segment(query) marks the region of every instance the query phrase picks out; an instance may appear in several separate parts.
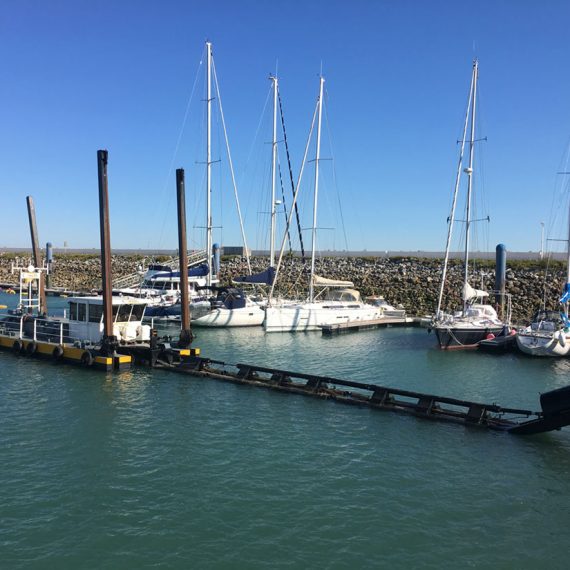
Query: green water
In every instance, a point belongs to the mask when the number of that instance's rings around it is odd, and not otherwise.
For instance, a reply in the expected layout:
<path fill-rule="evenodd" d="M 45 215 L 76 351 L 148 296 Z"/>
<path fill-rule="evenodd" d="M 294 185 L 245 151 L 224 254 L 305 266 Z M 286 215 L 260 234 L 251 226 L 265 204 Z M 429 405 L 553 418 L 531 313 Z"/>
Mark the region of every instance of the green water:
<path fill-rule="evenodd" d="M 570 477 L 570 430 L 524 438 L 261 390 L 142 369 L 111 375 L 17 357 L 0 351 L 0 558 L 3 568 L 393 568 L 567 568 Z M 570 362 L 468 353 L 444 353 L 434 349 L 435 339 L 423 329 L 391 329 L 324 338 L 317 334 L 264 334 L 260 331 L 199 331 L 196 343 L 206 355 L 231 362 L 246 362 L 320 373 L 452 396 L 538 409 L 538 393 L 567 384 Z"/>

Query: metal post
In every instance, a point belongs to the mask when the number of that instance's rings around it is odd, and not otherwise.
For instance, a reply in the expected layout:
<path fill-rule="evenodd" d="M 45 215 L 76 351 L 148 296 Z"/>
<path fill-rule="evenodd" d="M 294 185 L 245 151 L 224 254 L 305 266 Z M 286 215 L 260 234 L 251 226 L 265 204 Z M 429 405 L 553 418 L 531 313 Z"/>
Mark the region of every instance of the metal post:
<path fill-rule="evenodd" d="M 46 247 L 46 264 L 47 268 L 46 283 L 46 287 L 49 288 L 51 287 L 51 274 L 53 263 L 53 250 L 51 242 L 47 242 Z"/>
<path fill-rule="evenodd" d="M 117 340 L 113 333 L 112 294 L 111 269 L 110 226 L 109 219 L 107 162 L 108 160 L 108 151 L 104 150 L 97 151 L 100 222 L 101 258 L 102 280 L 104 333 L 102 341 L 102 353 L 112 355 L 117 347 Z"/>
<path fill-rule="evenodd" d="M 468 283 L 469 271 L 469 255 L 471 215 L 471 204 L 473 181 L 474 151 L 475 139 L 476 102 L 477 94 L 478 66 L 478 61 L 475 60 L 473 66 L 473 74 L 472 78 L 473 92 L 473 103 L 471 109 L 471 125 L 469 147 L 469 166 L 465 171 L 468 176 L 468 187 L 466 205 L 465 236 L 464 276 L 463 299 L 463 313 L 465 316 L 467 309 L 468 301 L 465 296 Z"/>
<path fill-rule="evenodd" d="M 271 203 L 270 212 L 271 216 L 270 243 L 270 266 L 274 268 L 275 262 L 275 243 L 276 221 L 276 180 L 277 158 L 277 111 L 278 79 L 274 76 L 269 76 L 273 83 L 273 125 L 272 148 L 272 163 L 271 174 L 272 180 Z"/>
<path fill-rule="evenodd" d="M 42 266 L 36 220 L 35 208 L 32 196 L 27 196 L 26 198 L 32 246 L 34 265 L 37 271 L 41 269 Z M 40 271 L 40 277 L 38 283 L 38 291 L 39 305 L 38 314 L 46 314 L 47 308 L 45 294 L 45 289 L 43 281 L 43 273 Z"/>
<path fill-rule="evenodd" d="M 503 321 L 504 319 L 504 314 L 506 274 L 506 247 L 503 243 L 496 246 L 496 272 L 495 279 L 496 301 L 500 307 L 500 316 Z"/>
<path fill-rule="evenodd" d="M 323 104 L 323 93 L 324 79 L 321 75 L 320 82 L 319 99 L 316 148 L 315 167 L 315 179 L 314 190 L 313 213 L 312 240 L 311 265 L 309 291 L 309 301 L 311 304 L 314 300 L 314 279 L 315 261 L 317 230 L 317 212 L 318 198 L 319 176 L 320 147 L 321 139 L 322 108 Z"/>
<path fill-rule="evenodd" d="M 188 271 L 187 248 L 186 221 L 185 190 L 184 169 L 176 169 L 177 200 L 178 224 L 178 240 L 180 271 L 181 316 L 181 328 L 179 342 L 179 348 L 186 348 L 190 346 L 192 339 L 192 334 L 190 328 L 189 297 L 188 286 Z"/>
<path fill-rule="evenodd" d="M 211 87 L 212 51 L 212 44 L 206 41 L 207 59 L 206 73 L 207 91 L 206 99 L 207 109 L 207 120 L 206 177 L 207 194 L 206 199 L 207 210 L 206 229 L 206 245 L 208 272 L 206 279 L 206 283 L 209 287 L 212 282 L 212 227 L 211 204 L 211 167 L 212 163 L 211 156 L 211 104 L 212 100 Z"/>

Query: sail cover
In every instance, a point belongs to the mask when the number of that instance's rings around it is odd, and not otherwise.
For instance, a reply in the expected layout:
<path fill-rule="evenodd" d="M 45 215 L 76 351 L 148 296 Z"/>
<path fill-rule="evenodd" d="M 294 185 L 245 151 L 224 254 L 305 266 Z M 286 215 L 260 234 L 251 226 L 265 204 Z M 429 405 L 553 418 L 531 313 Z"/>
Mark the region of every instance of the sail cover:
<path fill-rule="evenodd" d="M 313 277 L 313 286 L 328 287 L 355 288 L 353 282 L 349 281 L 343 281 L 330 279 L 319 276 L 315 274 Z"/>
<path fill-rule="evenodd" d="M 477 298 L 488 297 L 489 293 L 485 291 L 475 289 L 466 283 L 463 289 L 463 299 L 466 301 Z"/>
<path fill-rule="evenodd" d="M 257 274 L 239 277 L 233 280 L 233 282 L 238 283 L 252 283 L 259 284 L 272 285 L 275 278 L 275 271 L 276 271 L 274 267 L 269 267 L 264 271 Z"/>

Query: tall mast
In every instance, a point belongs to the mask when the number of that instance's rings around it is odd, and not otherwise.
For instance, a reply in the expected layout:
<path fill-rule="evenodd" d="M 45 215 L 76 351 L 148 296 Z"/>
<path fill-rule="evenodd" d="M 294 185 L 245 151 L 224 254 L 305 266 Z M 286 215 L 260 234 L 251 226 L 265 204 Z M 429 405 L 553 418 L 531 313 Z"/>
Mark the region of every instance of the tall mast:
<path fill-rule="evenodd" d="M 473 102 L 471 110 L 471 122 L 469 156 L 469 165 L 466 171 L 468 178 L 468 186 L 466 208 L 465 232 L 464 279 L 464 285 L 463 290 L 465 293 L 468 280 L 469 244 L 471 217 L 471 203 L 473 176 L 473 165 L 475 138 L 476 99 L 477 91 L 478 67 L 478 62 L 476 59 L 473 64 L 473 77 L 472 81 L 473 87 Z M 467 299 L 464 298 L 463 310 L 465 314 L 467 306 Z"/>
<path fill-rule="evenodd" d="M 567 272 L 566 283 L 570 283 L 570 205 L 569 203 L 568 225 L 568 229 L 567 250 L 567 255 L 566 259 L 567 263 Z"/>
<path fill-rule="evenodd" d="M 461 148 L 459 157 L 455 183 L 451 210 L 449 220 L 448 232 L 445 253 L 441 283 L 439 293 L 436 315 L 437 319 L 440 315 L 445 284 L 452 236 L 455 217 L 455 213 L 460 184 L 464 152 L 472 100 L 473 94 L 473 74 L 469 92 L 467 108 L 466 110 L 461 144 Z"/>
<path fill-rule="evenodd" d="M 309 289 L 309 302 L 313 302 L 314 298 L 314 281 L 315 260 L 316 244 L 317 222 L 318 191 L 319 175 L 320 148 L 323 98 L 324 79 L 321 75 L 320 82 L 318 112 L 317 135 L 316 146 L 315 169 L 314 198 L 312 235 L 311 254 L 310 288 Z"/>
<path fill-rule="evenodd" d="M 206 249 L 208 272 L 206 281 L 207 285 L 211 285 L 212 279 L 212 230 L 211 205 L 211 112 L 211 104 L 212 100 L 211 91 L 212 48 L 211 42 L 206 42 L 207 60 L 206 72 L 207 92 L 206 98 L 207 108 L 207 135 L 206 164 L 207 168 L 206 175 L 207 200 L 206 241 Z"/>
<path fill-rule="evenodd" d="M 270 266 L 274 268 L 275 262 L 275 248 L 276 214 L 276 198 L 275 194 L 276 180 L 277 144 L 277 106 L 278 84 L 278 78 L 274 76 L 269 77 L 273 83 L 273 126 L 272 149 L 272 181 L 271 204 L 271 219 L 270 242 Z"/>

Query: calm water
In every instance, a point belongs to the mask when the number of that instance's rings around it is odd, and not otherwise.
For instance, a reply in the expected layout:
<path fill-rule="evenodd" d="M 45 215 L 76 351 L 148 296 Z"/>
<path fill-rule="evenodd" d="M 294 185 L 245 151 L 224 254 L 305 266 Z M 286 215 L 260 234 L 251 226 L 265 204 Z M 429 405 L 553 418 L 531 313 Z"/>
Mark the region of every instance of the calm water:
<path fill-rule="evenodd" d="M 4 568 L 340 568 L 538 568 L 567 568 L 570 479 L 570 430 L 528 438 L 422 421 L 415 418 L 142 369 L 113 375 L 28 360 L 0 351 L 0 559 Z M 434 349 L 435 338 L 421 329 L 389 329 L 325 338 L 317 334 L 264 334 L 260 331 L 197 331 L 203 353 L 230 362 L 248 362 L 332 375 L 436 393 L 538 409 L 538 393 L 568 383 L 570 362 L 472 353 L 443 353 Z"/>

